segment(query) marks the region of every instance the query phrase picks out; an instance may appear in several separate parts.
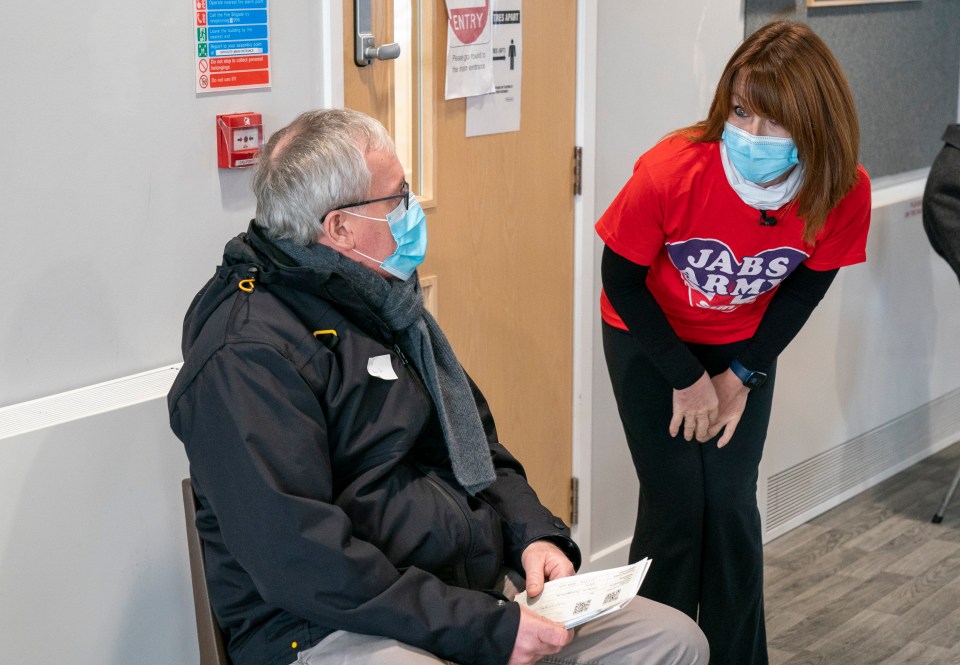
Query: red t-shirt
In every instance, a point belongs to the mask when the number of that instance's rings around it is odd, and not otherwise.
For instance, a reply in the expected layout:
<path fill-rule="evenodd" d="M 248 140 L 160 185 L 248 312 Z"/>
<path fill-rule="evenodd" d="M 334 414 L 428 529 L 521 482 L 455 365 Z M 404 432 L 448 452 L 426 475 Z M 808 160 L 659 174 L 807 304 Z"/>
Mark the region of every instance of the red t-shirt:
<path fill-rule="evenodd" d="M 646 283 L 677 335 L 688 343 L 723 344 L 751 338 L 779 283 L 801 263 L 814 270 L 830 270 L 865 261 L 865 248 L 871 208 L 870 178 L 860 166 L 858 182 L 831 212 L 813 245 L 803 242 L 803 222 L 797 215 L 795 206 L 788 204 L 770 213 L 778 222 L 772 226 L 760 226 L 760 212 L 742 201 L 726 179 L 717 142 L 693 143 L 679 135 L 667 138 L 640 157 L 629 180 L 595 226 L 600 237 L 611 250 L 636 264 L 650 266 Z M 600 293 L 602 319 L 612 326 L 627 329 L 604 293 Z"/>

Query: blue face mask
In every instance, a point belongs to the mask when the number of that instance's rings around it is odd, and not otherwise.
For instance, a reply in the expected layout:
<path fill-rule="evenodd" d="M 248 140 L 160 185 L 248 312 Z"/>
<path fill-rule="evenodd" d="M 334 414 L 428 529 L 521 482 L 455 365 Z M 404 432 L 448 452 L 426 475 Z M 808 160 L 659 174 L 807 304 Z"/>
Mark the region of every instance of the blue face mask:
<path fill-rule="evenodd" d="M 756 136 L 727 122 L 722 135 L 729 160 L 741 175 L 748 181 L 759 184 L 767 183 L 781 176 L 793 166 L 799 163 L 797 149 L 792 139 L 768 136 Z"/>
<path fill-rule="evenodd" d="M 380 261 L 380 268 L 404 281 L 408 280 L 419 265 L 423 262 L 427 246 L 427 234 L 425 213 L 412 192 L 409 196 L 409 207 L 405 210 L 403 201 L 384 218 L 376 218 L 345 211 L 350 214 L 370 220 L 387 222 L 397 246 L 393 253 L 381 261 L 354 249 L 357 254 L 375 262 Z"/>

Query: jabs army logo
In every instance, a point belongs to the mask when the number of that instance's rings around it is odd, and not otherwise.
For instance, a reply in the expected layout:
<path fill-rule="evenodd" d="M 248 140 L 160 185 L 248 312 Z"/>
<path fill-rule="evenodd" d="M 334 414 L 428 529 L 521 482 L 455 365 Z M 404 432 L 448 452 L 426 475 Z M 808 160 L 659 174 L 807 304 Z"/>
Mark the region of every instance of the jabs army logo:
<path fill-rule="evenodd" d="M 738 259 L 733 251 L 723 242 L 715 239 L 692 238 L 681 242 L 667 244 L 669 257 L 687 286 L 690 306 L 721 311 L 734 311 L 738 306 L 755 301 L 758 296 L 773 289 L 809 256 L 796 248 L 782 247 L 765 250 L 754 256 L 748 256 Z"/>

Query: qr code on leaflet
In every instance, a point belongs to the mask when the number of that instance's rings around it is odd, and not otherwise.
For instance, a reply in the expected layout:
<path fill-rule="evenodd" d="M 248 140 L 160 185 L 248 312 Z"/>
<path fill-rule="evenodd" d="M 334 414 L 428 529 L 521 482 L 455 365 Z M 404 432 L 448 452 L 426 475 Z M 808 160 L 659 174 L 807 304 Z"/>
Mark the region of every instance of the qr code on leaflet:
<path fill-rule="evenodd" d="M 621 590 L 618 589 L 609 593 L 604 599 L 602 604 L 606 604 L 615 601 L 619 598 Z"/>
<path fill-rule="evenodd" d="M 576 603 L 574 610 L 574 614 L 578 614 L 585 611 L 589 609 L 591 601 L 587 600 L 588 601 L 580 601 Z"/>

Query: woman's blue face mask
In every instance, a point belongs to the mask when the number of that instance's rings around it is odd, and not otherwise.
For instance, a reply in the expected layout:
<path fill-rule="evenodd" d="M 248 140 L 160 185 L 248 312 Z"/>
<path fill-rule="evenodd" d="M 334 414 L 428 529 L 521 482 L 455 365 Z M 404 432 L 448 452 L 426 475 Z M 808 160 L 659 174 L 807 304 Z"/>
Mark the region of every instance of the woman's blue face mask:
<path fill-rule="evenodd" d="M 799 163 L 797 149 L 792 139 L 772 136 L 756 136 L 726 121 L 721 138 L 725 145 L 728 157 L 736 169 L 746 180 L 759 184 L 769 183 L 785 173 L 793 166 Z"/>

